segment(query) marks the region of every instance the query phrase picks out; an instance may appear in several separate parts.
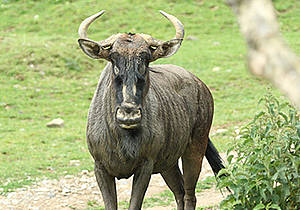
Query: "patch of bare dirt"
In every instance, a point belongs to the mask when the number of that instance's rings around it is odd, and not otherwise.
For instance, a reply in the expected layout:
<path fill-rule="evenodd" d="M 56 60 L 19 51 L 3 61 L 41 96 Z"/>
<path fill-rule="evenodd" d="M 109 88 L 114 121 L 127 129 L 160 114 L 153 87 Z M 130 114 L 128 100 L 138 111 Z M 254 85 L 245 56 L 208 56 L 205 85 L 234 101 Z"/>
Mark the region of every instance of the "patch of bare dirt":
<path fill-rule="evenodd" d="M 57 209 L 61 210 L 80 209 L 85 209 L 89 207 L 87 203 L 92 203 L 97 202 L 98 205 L 104 206 L 103 201 L 94 176 L 93 172 L 83 171 L 76 176 L 68 175 L 59 180 L 53 180 L 45 179 L 31 186 L 18 189 L 14 192 L 10 192 L 5 196 L 0 196 L 0 209 L 23 210 L 27 209 L 30 210 L 53 210 Z M 213 206 L 218 204 L 224 198 L 220 192 L 214 188 L 212 188 L 197 194 L 197 206 Z M 152 176 L 145 198 L 162 192 L 168 188 L 160 175 L 157 174 Z M 128 179 L 117 180 L 118 201 L 128 201 L 130 197 L 132 178 Z M 213 176 L 211 169 L 206 160 L 204 160 L 202 171 L 199 179 L 204 179 L 209 176 Z M 171 209 L 176 207 L 175 200 L 169 207 L 163 207 L 147 208 L 150 209 Z"/>

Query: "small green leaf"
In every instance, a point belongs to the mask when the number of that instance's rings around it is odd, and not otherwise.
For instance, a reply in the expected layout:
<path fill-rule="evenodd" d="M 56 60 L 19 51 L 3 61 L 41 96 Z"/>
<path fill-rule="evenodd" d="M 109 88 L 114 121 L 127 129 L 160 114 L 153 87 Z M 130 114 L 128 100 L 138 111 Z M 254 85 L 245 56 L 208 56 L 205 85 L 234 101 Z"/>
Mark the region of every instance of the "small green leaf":
<path fill-rule="evenodd" d="M 253 122 L 254 120 L 254 122 L 262 116 L 266 114 L 264 113 L 266 112 L 262 111 L 260 112 L 255 116 Z"/>
<path fill-rule="evenodd" d="M 234 156 L 233 155 L 229 155 L 227 158 L 228 163 L 230 164 L 232 160 L 232 159 Z"/>
<path fill-rule="evenodd" d="M 276 204 L 272 204 L 269 208 L 278 209 L 276 210 L 281 210 L 280 206 Z"/>
<path fill-rule="evenodd" d="M 265 207 L 265 205 L 261 203 L 257 205 L 256 205 L 253 210 L 258 210 L 266 208 Z"/>
<path fill-rule="evenodd" d="M 297 123 L 295 127 L 296 127 L 297 131 L 297 134 L 300 139 L 300 123 Z"/>

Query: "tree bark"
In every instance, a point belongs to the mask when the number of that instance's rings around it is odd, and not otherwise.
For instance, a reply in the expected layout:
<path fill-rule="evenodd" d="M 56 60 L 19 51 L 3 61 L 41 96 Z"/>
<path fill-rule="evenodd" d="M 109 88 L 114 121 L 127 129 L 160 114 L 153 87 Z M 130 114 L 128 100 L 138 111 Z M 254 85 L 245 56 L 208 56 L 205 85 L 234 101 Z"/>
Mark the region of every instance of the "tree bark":
<path fill-rule="evenodd" d="M 255 75 L 265 78 L 270 81 L 285 94 L 296 107 L 300 110 L 300 60 L 288 47 L 285 43 L 280 34 L 274 8 L 272 2 L 269 0 L 227 0 L 227 3 L 230 5 L 237 17 L 239 22 L 241 32 L 245 38 L 248 46 L 248 51 L 247 60 L 249 70 Z"/>

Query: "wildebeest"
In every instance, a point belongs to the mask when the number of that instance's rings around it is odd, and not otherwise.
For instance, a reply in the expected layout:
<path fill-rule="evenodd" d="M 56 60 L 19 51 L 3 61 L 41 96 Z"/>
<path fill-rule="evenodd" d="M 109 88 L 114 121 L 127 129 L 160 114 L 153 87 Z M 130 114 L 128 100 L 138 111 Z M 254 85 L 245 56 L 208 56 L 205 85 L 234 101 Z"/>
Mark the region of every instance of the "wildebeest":
<path fill-rule="evenodd" d="M 94 41 L 87 38 L 87 29 L 92 22 L 105 12 L 102 11 L 84 20 L 79 27 L 79 44 L 82 50 L 90 57 L 96 59 L 106 59 L 108 63 L 102 72 L 89 110 L 87 128 L 87 138 L 88 148 L 95 161 L 95 175 L 104 200 L 105 208 L 109 210 L 117 209 L 117 200 L 115 179 L 127 178 L 134 175 L 129 209 L 140 209 L 152 174 L 160 173 L 168 186 L 174 194 L 177 203 L 178 209 L 195 209 L 196 203 L 195 188 L 201 169 L 203 158 L 205 155 L 216 174 L 223 166 L 219 155 L 209 138 L 209 133 L 213 116 L 213 100 L 210 92 L 204 83 L 195 76 L 179 66 L 171 65 L 149 65 L 149 63 L 160 58 L 168 57 L 176 53 L 182 42 L 184 35 L 183 25 L 177 18 L 162 11 L 161 12 L 174 26 L 176 30 L 176 37 L 168 41 L 161 41 L 153 38 L 147 34 L 119 33 L 101 41 Z M 183 175 L 178 166 L 178 160 L 182 157 Z"/>

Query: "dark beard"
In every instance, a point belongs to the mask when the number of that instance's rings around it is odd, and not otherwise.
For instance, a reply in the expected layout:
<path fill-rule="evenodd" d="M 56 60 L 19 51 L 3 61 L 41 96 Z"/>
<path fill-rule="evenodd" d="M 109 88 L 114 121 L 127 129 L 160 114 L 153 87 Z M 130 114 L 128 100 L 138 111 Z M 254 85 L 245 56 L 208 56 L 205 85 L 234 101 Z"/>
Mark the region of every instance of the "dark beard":
<path fill-rule="evenodd" d="M 120 155 L 127 160 L 132 159 L 138 159 L 139 156 L 141 151 L 141 147 L 143 143 L 142 136 L 142 128 L 141 128 L 130 130 L 119 128 L 118 127 L 119 139 L 119 144 L 121 153 Z"/>

